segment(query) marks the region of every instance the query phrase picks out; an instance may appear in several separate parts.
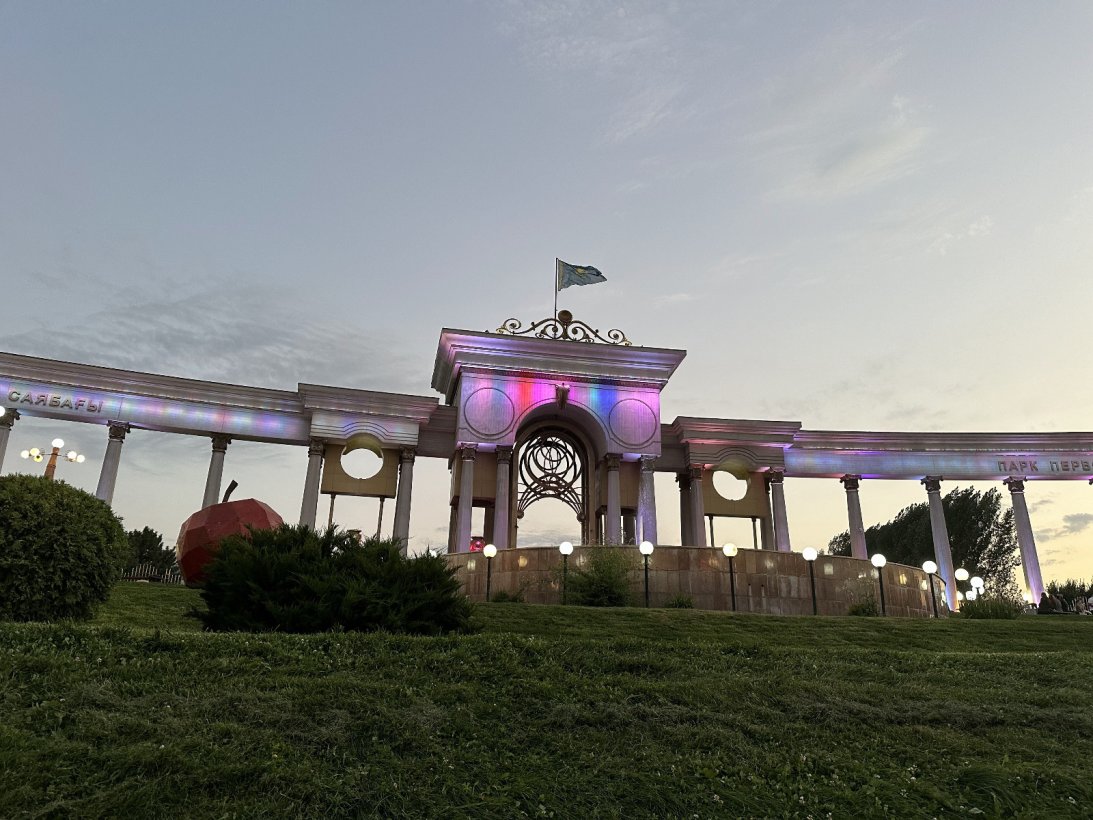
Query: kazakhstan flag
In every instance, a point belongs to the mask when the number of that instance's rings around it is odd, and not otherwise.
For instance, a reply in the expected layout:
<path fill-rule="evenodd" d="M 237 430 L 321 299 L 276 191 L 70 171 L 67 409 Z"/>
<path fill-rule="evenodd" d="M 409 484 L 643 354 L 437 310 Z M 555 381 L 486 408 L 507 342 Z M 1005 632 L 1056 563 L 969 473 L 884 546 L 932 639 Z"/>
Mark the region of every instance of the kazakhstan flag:
<path fill-rule="evenodd" d="M 573 285 L 588 285 L 607 281 L 606 277 L 596 268 L 589 266 L 576 266 L 557 259 L 557 291 Z"/>

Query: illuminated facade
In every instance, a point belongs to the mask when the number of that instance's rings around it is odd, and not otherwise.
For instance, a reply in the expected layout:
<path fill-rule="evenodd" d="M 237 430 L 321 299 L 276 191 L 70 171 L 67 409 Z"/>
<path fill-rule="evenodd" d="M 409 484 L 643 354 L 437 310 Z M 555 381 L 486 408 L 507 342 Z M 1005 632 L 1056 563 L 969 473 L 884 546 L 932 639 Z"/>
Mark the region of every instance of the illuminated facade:
<path fill-rule="evenodd" d="M 868 558 L 858 496 L 862 482 L 877 479 L 921 481 L 930 503 L 936 557 L 952 608 L 956 587 L 940 496 L 944 480 L 1000 480 L 1011 492 L 1027 588 L 1036 600 L 1043 588 L 1033 532 L 1024 500 L 1026 482 L 1045 480 L 1093 480 L 1093 433 L 1008 434 L 827 432 L 802 430 L 799 422 L 680 417 L 666 424 L 661 417 L 660 393 L 687 353 L 681 350 L 635 346 L 618 330 L 602 335 L 565 313 L 525 328 L 512 319 L 493 333 L 443 329 L 431 381 L 440 398 L 307 384 L 285 391 L 206 382 L 0 353 L 0 467 L 12 426 L 22 414 L 106 426 L 109 441 L 97 488 L 98 497 L 110 503 L 126 437 L 133 430 L 152 430 L 207 437 L 212 445 L 203 503 L 217 501 L 227 450 L 234 439 L 307 447 L 306 478 L 299 521 L 315 527 L 319 495 L 360 495 L 396 500 L 392 535 L 408 539 L 415 459 L 447 459 L 452 472 L 449 552 L 469 549 L 473 507 L 485 508 L 486 538 L 502 549 L 516 547 L 523 510 L 544 497 L 566 502 L 581 524 L 584 543 L 653 543 L 706 547 L 706 523 L 719 516 L 751 518 L 757 549 L 791 552 L 783 478 L 839 479 L 845 488 L 853 558 Z M 676 536 L 658 531 L 653 473 L 669 472 L 678 479 L 682 531 Z M 341 455 L 362 446 L 382 456 L 383 466 L 372 479 L 354 479 L 341 470 Z M 711 477 L 721 469 L 747 482 L 743 497 L 732 501 L 716 493 Z"/>

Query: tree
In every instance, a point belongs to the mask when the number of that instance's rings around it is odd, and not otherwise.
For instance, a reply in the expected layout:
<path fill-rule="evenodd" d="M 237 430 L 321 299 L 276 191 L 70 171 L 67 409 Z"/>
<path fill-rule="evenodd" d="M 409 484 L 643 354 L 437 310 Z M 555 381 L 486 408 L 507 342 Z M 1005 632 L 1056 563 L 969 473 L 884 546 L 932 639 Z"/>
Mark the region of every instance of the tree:
<path fill-rule="evenodd" d="M 970 487 L 953 489 L 942 500 L 953 559 L 954 567 L 965 567 L 973 574 L 983 578 L 989 592 L 1016 596 L 1015 568 L 1019 565 L 1012 508 L 1002 508 L 1002 494 L 994 488 L 982 493 Z M 889 561 L 918 567 L 934 555 L 928 503 L 924 502 L 905 507 L 888 523 L 870 526 L 865 533 L 869 554 L 882 553 Z M 832 538 L 829 544 L 829 552 L 834 555 L 851 555 L 849 533 L 845 531 Z"/>
<path fill-rule="evenodd" d="M 164 571 L 175 565 L 176 559 L 174 550 L 165 548 L 162 535 L 146 526 L 141 530 L 134 530 L 127 532 L 127 536 L 130 549 L 128 568 L 133 568 L 142 564 L 152 564 L 158 571 Z"/>

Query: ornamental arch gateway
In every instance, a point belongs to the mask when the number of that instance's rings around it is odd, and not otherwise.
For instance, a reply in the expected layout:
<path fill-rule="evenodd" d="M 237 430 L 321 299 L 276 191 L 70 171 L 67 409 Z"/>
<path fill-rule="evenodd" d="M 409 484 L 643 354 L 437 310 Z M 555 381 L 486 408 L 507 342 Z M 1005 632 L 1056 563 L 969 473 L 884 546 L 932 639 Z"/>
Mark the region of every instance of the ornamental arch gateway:
<path fill-rule="evenodd" d="M 485 507 L 486 536 L 501 549 L 516 547 L 520 512 L 538 497 L 563 497 L 580 519 L 585 542 L 618 543 L 643 540 L 706 547 L 706 523 L 719 515 L 752 519 L 757 548 L 790 552 L 784 477 L 838 480 L 844 486 L 853 556 L 867 559 L 859 495 L 872 479 L 921 482 L 929 502 L 935 553 L 951 608 L 956 607 L 952 560 L 941 502 L 942 483 L 957 480 L 1000 480 L 1011 495 L 1026 586 L 1035 600 L 1043 590 L 1034 534 L 1023 494 L 1031 483 L 1043 480 L 1093 481 L 1093 433 L 918 433 L 807 431 L 799 422 L 680 417 L 665 424 L 660 411 L 661 392 L 687 354 L 683 350 L 635 346 L 618 330 L 602 334 L 564 312 L 526 327 L 512 319 L 493 332 L 442 329 L 431 379 L 439 398 L 303 383 L 293 391 L 224 384 L 0 353 L 0 469 L 13 427 L 23 415 L 104 426 L 108 441 L 95 494 L 110 504 L 125 442 L 145 429 L 201 437 L 209 441 L 209 468 L 202 494 L 203 507 L 216 502 L 231 441 L 246 440 L 306 447 L 306 476 L 299 521 L 315 527 L 319 495 L 344 493 L 395 499 L 391 535 L 408 540 L 414 464 L 418 457 L 447 459 L 452 473 L 449 553 L 470 549 L 472 508 Z M 379 480 L 351 485 L 338 478 L 337 460 L 355 437 L 366 436 L 388 465 Z M 658 531 L 653 473 L 674 473 L 679 485 L 681 533 L 669 536 Z M 522 480 L 519 457 L 553 436 L 573 453 L 575 475 L 548 459 Z M 748 482 L 743 498 L 728 501 L 715 491 L 712 478 L 721 469 Z"/>

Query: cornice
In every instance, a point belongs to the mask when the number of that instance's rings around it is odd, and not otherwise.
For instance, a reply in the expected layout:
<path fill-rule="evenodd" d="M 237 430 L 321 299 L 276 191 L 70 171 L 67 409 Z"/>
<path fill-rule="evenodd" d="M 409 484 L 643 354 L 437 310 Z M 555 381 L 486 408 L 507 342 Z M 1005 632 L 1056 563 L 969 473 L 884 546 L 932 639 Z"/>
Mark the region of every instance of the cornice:
<path fill-rule="evenodd" d="M 801 430 L 795 435 L 793 449 L 812 449 L 864 451 L 912 451 L 1015 452 L 1065 451 L 1070 450 L 1093 451 L 1093 432 L 1054 433 L 979 433 L 959 432 L 953 433 L 919 432 L 812 431 Z"/>
<path fill-rule="evenodd" d="M 420 423 L 427 422 L 440 403 L 436 397 L 392 393 L 301 383 L 298 387 L 298 399 L 307 411 L 320 410 L 411 419 Z"/>

